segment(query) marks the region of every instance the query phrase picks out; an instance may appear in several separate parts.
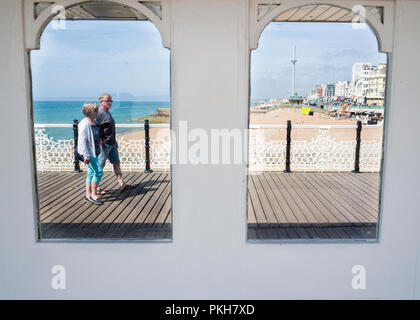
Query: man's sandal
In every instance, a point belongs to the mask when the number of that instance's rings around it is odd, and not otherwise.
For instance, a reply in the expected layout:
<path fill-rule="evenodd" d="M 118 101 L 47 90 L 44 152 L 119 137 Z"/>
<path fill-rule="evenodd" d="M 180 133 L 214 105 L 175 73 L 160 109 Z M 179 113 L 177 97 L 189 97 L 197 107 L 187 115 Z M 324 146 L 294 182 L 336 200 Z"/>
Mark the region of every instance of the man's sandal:
<path fill-rule="evenodd" d="M 126 190 L 130 190 L 134 188 L 135 187 L 133 187 L 129 185 L 125 184 L 124 186 L 119 188 L 119 189 L 121 192 Z"/>

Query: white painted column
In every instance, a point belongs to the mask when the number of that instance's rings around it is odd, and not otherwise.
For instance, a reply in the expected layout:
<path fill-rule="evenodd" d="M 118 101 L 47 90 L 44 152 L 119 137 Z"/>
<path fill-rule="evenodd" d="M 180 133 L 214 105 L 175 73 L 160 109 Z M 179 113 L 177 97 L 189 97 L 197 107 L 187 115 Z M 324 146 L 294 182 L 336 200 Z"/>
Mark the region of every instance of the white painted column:
<path fill-rule="evenodd" d="M 235 0 L 198 1 L 194 0 L 182 0 L 172 2 L 173 36 L 171 43 L 173 130 L 178 133 L 180 121 L 186 121 L 189 131 L 193 129 L 204 129 L 210 139 L 211 129 L 246 129 L 248 120 L 247 81 L 248 64 L 247 23 L 247 1 Z M 245 165 L 209 165 L 178 164 L 173 167 L 173 201 L 174 233 L 175 242 L 184 245 L 193 245 L 198 250 L 223 250 L 226 246 L 237 245 L 245 241 L 246 202 L 246 186 Z"/>
<path fill-rule="evenodd" d="M 420 62 L 418 52 L 420 52 L 420 42 L 415 40 L 420 32 L 420 25 L 418 21 L 420 10 L 420 1 L 396 1 L 396 18 L 393 54 L 389 73 L 391 84 L 390 98 L 386 115 L 388 124 L 386 134 L 384 177 L 384 188 L 382 206 L 384 214 L 381 223 L 381 238 L 383 243 L 389 246 L 390 250 L 394 249 L 393 254 L 396 261 L 398 255 L 406 255 L 407 260 L 411 257 L 414 265 L 409 267 L 400 261 L 399 266 L 395 265 L 389 267 L 397 273 L 405 269 L 416 282 L 409 286 L 413 294 L 412 298 L 420 299 L 420 232 L 420 208 L 419 201 L 420 189 L 419 185 L 420 177 L 419 159 L 420 155 L 420 136 L 419 132 L 420 110 L 418 94 L 419 88 Z"/>
<path fill-rule="evenodd" d="M 25 74 L 25 52 L 23 46 L 22 10 L 21 1 L 9 0 L 0 1 L 0 95 L 1 117 L 0 133 L 2 146 L 0 165 L 1 176 L 0 191 L 1 198 L 0 205 L 0 297 L 19 295 L 28 290 L 28 284 L 32 276 L 27 264 L 31 254 L 27 250 L 29 245 L 35 242 L 35 230 L 36 226 L 34 212 L 33 179 L 31 159 L 32 153 L 30 146 L 31 133 L 30 126 L 30 110 L 27 98 L 29 92 L 27 86 Z"/>

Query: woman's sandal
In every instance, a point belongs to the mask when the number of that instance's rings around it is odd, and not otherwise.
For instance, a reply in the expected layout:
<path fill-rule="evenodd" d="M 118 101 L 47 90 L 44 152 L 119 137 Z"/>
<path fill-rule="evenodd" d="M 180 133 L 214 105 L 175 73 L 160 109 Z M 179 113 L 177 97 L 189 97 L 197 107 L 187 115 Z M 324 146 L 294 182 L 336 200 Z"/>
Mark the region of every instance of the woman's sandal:
<path fill-rule="evenodd" d="M 98 205 L 102 205 L 103 203 L 101 199 L 100 198 L 94 199 L 91 197 L 90 196 L 89 201 L 90 201 L 95 204 Z"/>

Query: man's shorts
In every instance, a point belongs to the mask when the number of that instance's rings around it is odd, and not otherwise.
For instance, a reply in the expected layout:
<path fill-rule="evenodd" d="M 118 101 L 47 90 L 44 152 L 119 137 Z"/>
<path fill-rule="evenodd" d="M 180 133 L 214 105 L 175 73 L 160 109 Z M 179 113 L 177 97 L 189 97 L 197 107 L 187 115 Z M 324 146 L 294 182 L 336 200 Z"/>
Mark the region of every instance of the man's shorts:
<path fill-rule="evenodd" d="M 102 151 L 99 156 L 99 161 L 102 167 L 104 167 L 107 159 L 112 163 L 120 162 L 118 151 L 118 143 L 116 142 L 115 144 L 111 146 L 106 144 L 104 146 L 102 149 Z"/>

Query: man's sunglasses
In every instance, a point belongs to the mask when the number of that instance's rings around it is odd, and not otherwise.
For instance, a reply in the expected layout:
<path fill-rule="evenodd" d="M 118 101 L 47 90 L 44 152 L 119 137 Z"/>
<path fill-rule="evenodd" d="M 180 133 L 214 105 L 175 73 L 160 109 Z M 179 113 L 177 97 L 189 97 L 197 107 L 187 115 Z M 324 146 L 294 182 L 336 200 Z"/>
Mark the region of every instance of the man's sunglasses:
<path fill-rule="evenodd" d="M 101 102 L 108 102 L 109 103 L 114 101 L 112 100 L 101 100 Z"/>

